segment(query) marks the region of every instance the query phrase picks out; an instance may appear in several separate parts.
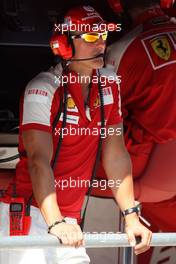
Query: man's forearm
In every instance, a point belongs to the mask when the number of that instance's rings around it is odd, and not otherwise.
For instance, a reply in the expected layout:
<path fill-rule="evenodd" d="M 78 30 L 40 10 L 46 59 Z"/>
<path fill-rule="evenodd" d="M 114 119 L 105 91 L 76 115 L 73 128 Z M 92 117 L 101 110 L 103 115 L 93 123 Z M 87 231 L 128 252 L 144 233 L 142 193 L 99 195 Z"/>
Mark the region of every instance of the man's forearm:
<path fill-rule="evenodd" d="M 54 177 L 50 164 L 48 164 L 39 160 L 29 160 L 28 164 L 29 166 L 29 170 L 31 177 L 33 189 L 33 192 L 37 203 L 46 222 L 49 225 L 53 224 L 55 221 L 60 220 L 63 218 L 60 211 L 57 203 L 57 199 L 55 190 L 55 186 Z"/>
<path fill-rule="evenodd" d="M 135 206 L 134 194 L 133 185 L 131 162 L 128 153 L 125 153 L 122 157 L 122 155 L 116 159 L 112 161 L 108 161 L 108 163 L 104 165 L 104 168 L 108 177 L 108 179 L 113 179 L 114 183 L 118 180 L 120 183 L 119 187 L 114 186 L 112 189 L 115 199 L 117 202 L 121 210 L 122 211 Z M 130 216 L 130 214 L 127 218 L 137 217 L 135 213 Z"/>

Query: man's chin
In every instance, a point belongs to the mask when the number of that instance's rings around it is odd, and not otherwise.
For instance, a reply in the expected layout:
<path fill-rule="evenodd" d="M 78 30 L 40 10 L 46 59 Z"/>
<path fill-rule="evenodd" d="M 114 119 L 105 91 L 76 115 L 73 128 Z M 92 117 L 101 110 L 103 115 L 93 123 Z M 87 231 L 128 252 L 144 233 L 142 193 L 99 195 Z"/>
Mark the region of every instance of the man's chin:
<path fill-rule="evenodd" d="M 92 63 L 93 64 L 95 69 L 102 68 L 104 65 L 104 60 L 101 56 L 100 58 L 95 58 Z"/>

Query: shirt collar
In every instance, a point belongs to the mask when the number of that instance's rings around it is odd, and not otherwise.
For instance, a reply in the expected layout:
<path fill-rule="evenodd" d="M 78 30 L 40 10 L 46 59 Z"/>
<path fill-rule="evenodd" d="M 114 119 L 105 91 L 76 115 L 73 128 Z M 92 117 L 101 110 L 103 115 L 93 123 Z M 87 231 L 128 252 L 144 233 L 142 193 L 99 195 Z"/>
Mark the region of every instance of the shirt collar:
<path fill-rule="evenodd" d="M 82 93 L 82 88 L 80 84 L 81 83 L 75 82 L 68 82 L 68 91 L 71 95 L 80 112 L 87 122 L 87 118 L 85 112 L 84 101 Z M 93 82 L 92 83 L 90 97 L 90 104 L 92 105 L 96 98 L 98 93 L 98 85 Z M 70 71 L 65 75 L 70 76 L 70 73 L 72 77 L 78 78 L 79 74 L 73 71 Z M 98 77 L 97 76 L 96 70 L 93 70 L 92 78 Z"/>

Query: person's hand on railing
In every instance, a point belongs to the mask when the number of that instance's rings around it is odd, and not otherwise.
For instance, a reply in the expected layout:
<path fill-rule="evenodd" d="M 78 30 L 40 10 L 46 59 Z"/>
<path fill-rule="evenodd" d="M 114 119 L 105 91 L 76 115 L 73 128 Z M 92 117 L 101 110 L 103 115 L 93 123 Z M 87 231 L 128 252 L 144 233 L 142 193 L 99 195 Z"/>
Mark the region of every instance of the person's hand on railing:
<path fill-rule="evenodd" d="M 79 225 L 77 224 L 61 223 L 57 225 L 56 225 L 50 230 L 50 234 L 57 236 L 59 240 L 63 245 L 70 246 L 75 246 L 76 248 L 86 245 L 83 243 L 85 243 L 83 238 L 83 234 Z"/>
<path fill-rule="evenodd" d="M 125 230 L 127 234 L 129 242 L 132 247 L 134 247 L 134 251 L 136 255 L 140 254 L 146 251 L 150 248 L 150 245 L 152 237 L 152 232 L 142 224 L 140 222 L 138 218 L 136 217 L 132 218 L 132 215 L 129 215 L 125 220 Z M 137 245 L 135 237 L 141 237 L 141 240 Z"/>

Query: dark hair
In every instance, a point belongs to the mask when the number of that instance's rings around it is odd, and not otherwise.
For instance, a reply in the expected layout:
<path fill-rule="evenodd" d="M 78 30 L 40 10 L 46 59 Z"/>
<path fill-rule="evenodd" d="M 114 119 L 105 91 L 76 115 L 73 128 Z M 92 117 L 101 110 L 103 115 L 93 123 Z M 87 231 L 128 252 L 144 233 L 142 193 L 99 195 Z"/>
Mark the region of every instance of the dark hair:
<path fill-rule="evenodd" d="M 145 8 L 149 7 L 153 5 L 159 4 L 160 1 L 158 0 L 121 0 L 122 4 L 123 5 L 125 9 L 129 9 L 130 10 L 136 8 Z"/>

